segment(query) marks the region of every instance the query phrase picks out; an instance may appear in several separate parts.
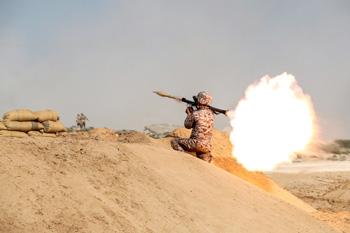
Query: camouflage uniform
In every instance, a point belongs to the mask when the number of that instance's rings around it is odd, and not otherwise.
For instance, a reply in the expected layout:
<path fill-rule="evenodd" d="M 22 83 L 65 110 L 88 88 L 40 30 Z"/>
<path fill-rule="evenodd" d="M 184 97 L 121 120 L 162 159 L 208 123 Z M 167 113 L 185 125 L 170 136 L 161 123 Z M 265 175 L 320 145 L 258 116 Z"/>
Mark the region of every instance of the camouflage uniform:
<path fill-rule="evenodd" d="M 211 162 L 212 158 L 211 152 L 212 146 L 211 141 L 212 137 L 212 133 L 214 121 L 214 113 L 208 107 L 203 105 L 209 105 L 211 101 L 212 97 L 205 92 L 200 92 L 197 96 L 199 105 L 198 106 L 198 110 L 196 110 L 192 113 L 188 113 L 184 123 L 185 127 L 189 129 L 193 128 L 190 138 L 177 138 L 172 140 L 171 144 L 173 149 L 180 151 L 195 152 L 197 157 L 206 161 Z"/>
<path fill-rule="evenodd" d="M 77 114 L 76 119 L 76 123 L 79 128 L 82 128 L 82 124 L 80 118 L 80 114 Z"/>
<path fill-rule="evenodd" d="M 77 114 L 77 118 L 76 120 L 77 126 L 81 129 L 85 129 L 86 127 L 86 120 L 88 120 L 88 119 L 82 112 L 81 114 Z"/>

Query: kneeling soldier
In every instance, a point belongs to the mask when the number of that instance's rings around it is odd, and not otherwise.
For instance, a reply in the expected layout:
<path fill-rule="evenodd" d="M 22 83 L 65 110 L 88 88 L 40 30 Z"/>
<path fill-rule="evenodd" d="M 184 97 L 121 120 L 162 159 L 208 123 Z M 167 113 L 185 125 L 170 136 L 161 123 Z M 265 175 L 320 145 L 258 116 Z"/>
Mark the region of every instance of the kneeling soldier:
<path fill-rule="evenodd" d="M 192 127 L 192 132 L 190 138 L 177 138 L 172 140 L 171 144 L 173 149 L 180 151 L 195 152 L 197 157 L 210 163 L 212 159 L 211 151 L 212 147 L 211 141 L 214 122 L 214 113 L 208 106 L 213 98 L 206 92 L 200 92 L 197 96 L 197 110 L 193 110 L 192 106 L 186 109 L 187 116 L 185 120 L 184 124 L 187 129 L 191 129 Z"/>

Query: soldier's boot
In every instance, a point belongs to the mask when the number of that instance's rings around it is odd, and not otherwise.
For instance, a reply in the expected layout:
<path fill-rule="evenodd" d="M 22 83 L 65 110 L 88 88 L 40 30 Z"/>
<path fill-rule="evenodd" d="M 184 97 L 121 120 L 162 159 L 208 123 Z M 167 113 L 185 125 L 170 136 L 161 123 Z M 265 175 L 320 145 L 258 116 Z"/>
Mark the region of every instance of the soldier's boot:
<path fill-rule="evenodd" d="M 197 157 L 209 163 L 211 163 L 212 159 L 212 157 L 211 153 L 205 153 L 201 154 L 197 154 Z"/>

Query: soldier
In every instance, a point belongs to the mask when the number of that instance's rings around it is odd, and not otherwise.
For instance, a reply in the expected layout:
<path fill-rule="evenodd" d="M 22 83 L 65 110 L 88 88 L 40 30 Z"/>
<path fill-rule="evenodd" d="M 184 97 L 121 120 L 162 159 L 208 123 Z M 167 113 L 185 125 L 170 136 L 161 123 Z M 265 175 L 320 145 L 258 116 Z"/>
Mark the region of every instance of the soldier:
<path fill-rule="evenodd" d="M 77 127 L 80 127 L 78 128 L 82 129 L 82 124 L 80 118 L 80 114 L 78 113 L 76 117 L 76 121 Z"/>
<path fill-rule="evenodd" d="M 80 129 L 81 130 L 86 128 L 86 121 L 89 119 L 82 113 L 78 114 L 77 113 L 77 117 L 76 121 L 77 125 Z"/>
<path fill-rule="evenodd" d="M 197 96 L 197 110 L 193 110 L 192 106 L 186 109 L 187 116 L 184 123 L 185 127 L 192 130 L 190 138 L 176 138 L 171 141 L 172 148 L 179 151 L 195 152 L 197 157 L 201 159 L 210 163 L 212 159 L 211 151 L 212 147 L 211 141 L 212 137 L 212 133 L 214 121 L 214 113 L 208 106 L 213 98 L 206 92 L 200 92 Z"/>

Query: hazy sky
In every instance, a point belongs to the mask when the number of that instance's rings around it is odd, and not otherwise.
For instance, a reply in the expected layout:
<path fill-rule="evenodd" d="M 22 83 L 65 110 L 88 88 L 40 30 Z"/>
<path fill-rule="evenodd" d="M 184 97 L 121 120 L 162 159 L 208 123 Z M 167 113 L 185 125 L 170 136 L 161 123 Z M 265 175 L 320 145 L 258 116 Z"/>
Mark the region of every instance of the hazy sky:
<path fill-rule="evenodd" d="M 183 124 L 185 106 L 156 96 L 151 91 L 158 90 L 168 91 L 176 95 L 189 97 L 201 90 L 208 90 L 214 97 L 213 105 L 223 108 L 233 108 L 242 96 L 248 85 L 267 74 L 274 76 L 286 71 L 294 75 L 306 93 L 312 96 L 322 130 L 322 136 L 327 139 L 350 137 L 350 110 L 349 105 L 350 91 L 350 1 L 324 0 L 257 1 L 211 0 L 130 0 L 116 1 L 100 0 L 91 1 L 85 0 L 33 1 L 0 0 L 0 112 L 23 107 L 35 110 L 49 108 L 58 109 L 66 126 L 74 124 L 76 113 L 83 112 L 89 117 L 91 126 L 100 127 L 142 129 L 144 125 L 155 123 Z M 217 120 L 217 127 L 222 128 L 228 125 L 228 120 L 221 116 Z"/>

